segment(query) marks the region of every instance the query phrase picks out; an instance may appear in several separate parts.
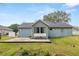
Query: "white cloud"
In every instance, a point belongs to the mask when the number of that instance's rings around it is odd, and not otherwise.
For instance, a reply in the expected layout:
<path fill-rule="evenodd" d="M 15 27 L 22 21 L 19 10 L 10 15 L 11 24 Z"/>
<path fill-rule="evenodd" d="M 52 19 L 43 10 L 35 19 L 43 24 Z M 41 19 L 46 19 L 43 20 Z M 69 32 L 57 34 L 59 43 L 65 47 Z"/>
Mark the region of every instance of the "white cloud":
<path fill-rule="evenodd" d="M 65 10 L 67 13 L 71 13 L 76 11 L 76 8 L 73 8 L 79 5 L 79 3 L 66 3 L 62 5 L 62 9 L 66 8 L 65 9 Z"/>
<path fill-rule="evenodd" d="M 75 9 L 67 9 L 66 11 L 67 13 L 71 13 L 77 10 Z"/>
<path fill-rule="evenodd" d="M 52 12 L 56 10 L 53 8 L 44 8 L 46 9 L 39 10 L 39 12 L 37 13 L 43 14 L 47 14 Z"/>
<path fill-rule="evenodd" d="M 71 8 L 75 7 L 75 6 L 79 5 L 79 3 L 65 3 L 64 7 L 65 6 Z"/>
<path fill-rule="evenodd" d="M 35 13 L 36 15 L 37 17 L 38 15 L 38 19 L 43 19 L 43 16 L 48 14 L 56 10 L 53 8 L 52 8 L 48 7 L 50 8 L 46 8 L 38 9 L 40 10 Z"/>

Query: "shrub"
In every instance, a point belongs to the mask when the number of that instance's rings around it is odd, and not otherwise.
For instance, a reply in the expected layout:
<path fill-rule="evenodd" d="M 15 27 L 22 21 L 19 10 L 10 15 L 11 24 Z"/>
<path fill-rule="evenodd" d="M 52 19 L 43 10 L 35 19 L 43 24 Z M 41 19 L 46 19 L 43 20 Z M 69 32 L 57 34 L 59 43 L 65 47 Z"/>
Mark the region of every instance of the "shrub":
<path fill-rule="evenodd" d="M 36 50 L 31 52 L 32 54 L 32 56 L 49 56 L 52 55 L 48 52 L 50 51 L 44 51 L 40 49 L 38 50 Z M 33 52 L 34 52 L 34 53 L 33 54 Z"/>
<path fill-rule="evenodd" d="M 20 47 L 20 51 L 21 50 L 24 48 Z"/>
<path fill-rule="evenodd" d="M 29 56 L 29 51 L 28 50 L 24 50 L 21 52 L 21 56 Z"/>
<path fill-rule="evenodd" d="M 17 51 L 16 51 L 15 55 L 20 56 L 29 56 L 29 51 L 22 48 L 22 47 Z"/>
<path fill-rule="evenodd" d="M 42 49 L 30 50 L 26 50 L 22 48 L 21 47 L 19 51 L 18 49 L 17 55 L 22 56 L 50 56 L 51 55 L 48 50 L 46 51 L 40 50 Z"/>
<path fill-rule="evenodd" d="M 48 51 L 46 52 L 45 52 L 44 56 L 51 56 L 51 55 Z"/>
<path fill-rule="evenodd" d="M 31 54 L 33 55 L 31 56 L 35 56 L 39 55 L 35 52 Z"/>

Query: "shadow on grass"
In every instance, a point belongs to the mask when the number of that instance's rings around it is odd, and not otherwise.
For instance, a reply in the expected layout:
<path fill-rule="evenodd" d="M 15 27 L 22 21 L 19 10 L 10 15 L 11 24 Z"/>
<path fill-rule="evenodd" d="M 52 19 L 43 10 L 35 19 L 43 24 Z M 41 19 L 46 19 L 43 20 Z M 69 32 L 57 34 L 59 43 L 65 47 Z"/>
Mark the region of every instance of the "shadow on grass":
<path fill-rule="evenodd" d="M 52 40 L 55 39 L 60 39 L 65 37 L 53 37 L 48 39 Z"/>

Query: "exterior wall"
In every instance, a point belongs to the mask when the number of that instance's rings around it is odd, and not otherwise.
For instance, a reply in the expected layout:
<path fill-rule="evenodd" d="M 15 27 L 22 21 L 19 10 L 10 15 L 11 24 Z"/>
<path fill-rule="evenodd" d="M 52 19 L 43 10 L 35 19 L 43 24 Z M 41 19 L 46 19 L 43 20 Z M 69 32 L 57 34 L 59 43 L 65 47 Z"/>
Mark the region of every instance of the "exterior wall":
<path fill-rule="evenodd" d="M 22 37 L 27 37 L 32 36 L 33 39 L 34 35 L 33 37 L 34 34 L 34 27 L 45 27 L 46 38 L 50 37 L 54 37 L 67 36 L 72 35 L 72 28 L 66 28 L 62 29 L 60 28 L 56 28 L 51 30 L 50 31 L 46 25 L 42 24 L 42 26 L 38 26 L 40 25 L 40 23 L 34 26 L 33 27 L 32 29 L 19 29 L 19 36 Z"/>
<path fill-rule="evenodd" d="M 19 35 L 17 36 L 22 37 L 28 37 L 32 36 L 31 32 L 32 34 L 32 29 L 19 29 Z"/>
<path fill-rule="evenodd" d="M 49 28 L 49 32 L 48 36 L 51 37 L 56 37 L 65 36 L 72 35 L 72 28 L 62 28 L 64 29 L 58 28 L 57 28 L 50 30 Z"/>
<path fill-rule="evenodd" d="M 0 29 L 0 31 L 1 35 L 5 35 L 8 31 L 3 29 Z"/>
<path fill-rule="evenodd" d="M 63 36 L 68 36 L 72 35 L 72 29 L 64 29 L 62 37 Z"/>
<path fill-rule="evenodd" d="M 8 36 L 11 37 L 15 37 L 15 32 L 11 31 L 10 30 Z"/>
<path fill-rule="evenodd" d="M 9 35 L 9 32 L 14 32 L 12 31 L 7 30 L 3 29 L 0 29 L 1 36 L 2 35 L 6 35 L 8 33 Z"/>
<path fill-rule="evenodd" d="M 79 30 L 73 29 L 72 32 L 73 35 L 79 35 Z"/>
<path fill-rule="evenodd" d="M 34 27 L 45 27 L 46 38 L 48 38 L 48 26 L 43 23 L 40 21 L 39 22 L 34 25 L 33 24 L 32 31 L 32 38 L 34 38 Z"/>
<path fill-rule="evenodd" d="M 50 37 L 54 37 L 67 36 L 72 35 L 72 28 L 53 28 L 51 31 L 46 24 L 40 21 L 36 23 L 31 27 L 33 28 L 29 29 L 19 29 L 19 35 L 17 36 L 22 37 L 28 37 L 32 36 L 33 39 L 34 37 L 34 28 L 37 27 L 44 27 L 45 28 L 44 31 L 46 34 L 46 38 Z M 41 34 L 41 33 L 40 32 L 40 34 Z"/>
<path fill-rule="evenodd" d="M 0 29 L 0 32 L 2 36 L 6 35 L 10 37 L 15 37 L 15 32 L 14 32 L 11 30 Z"/>

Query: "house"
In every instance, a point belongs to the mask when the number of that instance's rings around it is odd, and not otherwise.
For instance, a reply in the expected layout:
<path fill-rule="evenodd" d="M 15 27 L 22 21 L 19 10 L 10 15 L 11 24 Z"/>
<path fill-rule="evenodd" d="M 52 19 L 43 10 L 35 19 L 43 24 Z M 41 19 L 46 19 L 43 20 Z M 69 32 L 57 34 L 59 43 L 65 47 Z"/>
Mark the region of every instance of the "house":
<path fill-rule="evenodd" d="M 18 28 L 19 28 L 19 37 L 25 37 L 38 38 L 45 38 L 54 37 L 67 36 L 72 35 L 72 26 L 70 24 L 59 22 L 45 22 L 41 20 L 39 20 L 34 23 L 25 23 L 21 24 Z"/>
<path fill-rule="evenodd" d="M 75 35 L 79 35 L 79 27 L 75 26 L 74 26 L 72 30 L 72 34 Z"/>
<path fill-rule="evenodd" d="M 15 34 L 12 29 L 9 28 L 5 26 L 0 25 L 0 33 L 2 36 L 5 35 L 12 37 L 15 37 Z"/>

